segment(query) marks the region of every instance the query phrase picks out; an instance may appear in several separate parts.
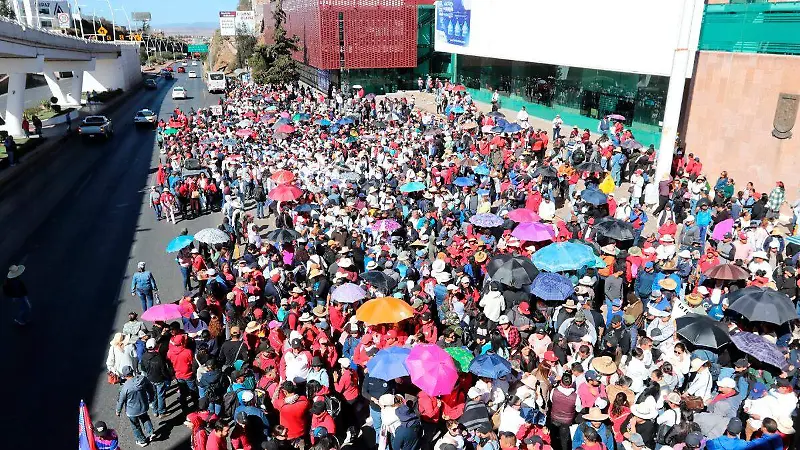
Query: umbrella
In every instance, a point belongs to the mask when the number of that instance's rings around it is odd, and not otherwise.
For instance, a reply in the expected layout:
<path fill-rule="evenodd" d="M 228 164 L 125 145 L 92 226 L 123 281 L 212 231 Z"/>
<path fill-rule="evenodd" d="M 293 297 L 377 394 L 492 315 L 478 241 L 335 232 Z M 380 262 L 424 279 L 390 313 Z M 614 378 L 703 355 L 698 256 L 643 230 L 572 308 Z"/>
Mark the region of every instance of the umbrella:
<path fill-rule="evenodd" d="M 514 133 L 518 132 L 522 130 L 522 127 L 517 123 L 509 123 L 502 128 L 502 131 L 506 133 Z"/>
<path fill-rule="evenodd" d="M 377 128 L 381 129 L 385 129 L 387 125 L 386 122 L 382 121 L 375 121 L 373 125 Z"/>
<path fill-rule="evenodd" d="M 201 230 L 194 235 L 194 239 L 200 242 L 211 245 L 226 243 L 230 240 L 230 236 L 225 232 L 217 228 L 206 228 Z"/>
<path fill-rule="evenodd" d="M 733 264 L 720 264 L 707 269 L 704 273 L 705 276 L 712 279 L 733 281 L 738 280 L 745 280 L 749 278 L 749 272 L 740 266 Z"/>
<path fill-rule="evenodd" d="M 725 234 L 732 232 L 734 223 L 734 219 L 727 219 L 715 224 L 713 232 L 711 237 L 715 240 L 720 241 L 724 239 Z"/>
<path fill-rule="evenodd" d="M 532 283 L 538 274 L 538 270 L 534 266 L 529 260 L 520 256 L 504 255 L 500 255 L 491 259 L 487 265 L 487 271 L 493 281 L 497 281 L 506 285 L 518 288 L 528 284 Z"/>
<path fill-rule="evenodd" d="M 376 287 L 380 290 L 385 293 L 389 293 L 397 284 L 397 282 L 382 271 L 372 270 L 374 271 L 368 271 L 360 274 L 360 277 L 365 281 Z"/>
<path fill-rule="evenodd" d="M 236 140 L 229 138 L 227 138 L 222 140 L 222 144 L 225 146 L 232 146 L 236 145 Z"/>
<path fill-rule="evenodd" d="M 470 364 L 469 371 L 477 376 L 495 379 L 511 374 L 512 368 L 511 364 L 505 359 L 493 353 L 487 353 L 474 358 Z"/>
<path fill-rule="evenodd" d="M 581 193 L 581 198 L 588 203 L 597 206 L 607 204 L 608 200 L 606 194 L 594 188 L 586 188 Z"/>
<path fill-rule="evenodd" d="M 558 178 L 557 170 L 551 166 L 541 166 L 536 168 L 532 175 L 533 178 L 543 177 L 544 178 Z"/>
<path fill-rule="evenodd" d="M 767 322 L 779 325 L 798 318 L 797 312 L 791 301 L 787 295 L 772 289 L 756 287 L 751 286 L 736 291 L 728 295 L 729 310 L 735 311 L 751 321 Z"/>
<path fill-rule="evenodd" d="M 293 241 L 299 238 L 300 234 L 296 231 L 292 229 L 284 228 L 278 228 L 271 231 L 266 235 L 267 240 L 278 243 L 288 243 Z"/>
<path fill-rule="evenodd" d="M 606 172 L 599 163 L 593 162 L 584 162 L 579 164 L 575 168 L 579 171 L 584 172 L 597 173 L 601 173 Z"/>
<path fill-rule="evenodd" d="M 293 209 L 297 212 L 309 212 L 313 210 L 318 210 L 320 209 L 319 205 L 315 204 L 305 203 L 307 204 L 301 204 L 297 206 Z"/>
<path fill-rule="evenodd" d="M 560 242 L 550 244 L 534 253 L 531 259 L 537 269 L 553 272 L 576 270 L 593 263 L 596 256 L 590 246 L 581 243 L 573 242 Z"/>
<path fill-rule="evenodd" d="M 354 182 L 358 182 L 360 178 L 360 177 L 357 173 L 350 171 L 343 173 L 340 175 L 340 179 L 344 181 Z"/>
<path fill-rule="evenodd" d="M 629 139 L 623 142 L 622 141 L 621 147 L 628 150 L 637 150 L 643 148 L 643 145 L 637 141 L 633 139 Z"/>
<path fill-rule="evenodd" d="M 473 172 L 478 175 L 488 175 L 490 172 L 490 170 L 486 165 L 482 164 L 481 165 L 473 169 Z"/>
<path fill-rule="evenodd" d="M 251 126 L 252 125 L 252 121 L 248 119 L 244 119 L 239 122 L 236 125 L 241 128 L 246 128 Z"/>
<path fill-rule="evenodd" d="M 468 157 L 463 159 L 459 162 L 460 167 L 461 166 L 468 167 L 475 167 L 479 165 L 479 163 L 473 159 Z"/>
<path fill-rule="evenodd" d="M 367 368 L 369 376 L 386 381 L 388 381 L 410 375 L 404 363 L 408 356 L 411 350 L 405 347 L 391 346 L 378 351 L 367 363 Z"/>
<path fill-rule="evenodd" d="M 536 222 L 540 221 L 540 217 L 534 212 L 528 209 L 524 208 L 518 208 L 509 212 L 508 217 L 512 220 L 519 223 L 528 222 Z"/>
<path fill-rule="evenodd" d="M 287 133 L 287 134 L 291 133 L 295 131 L 294 127 L 288 124 L 283 124 L 281 125 L 275 129 L 275 132 L 280 133 Z"/>
<path fill-rule="evenodd" d="M 466 91 L 466 87 L 464 85 L 458 84 L 460 85 L 456 85 L 451 88 L 451 91 L 456 92 L 462 92 Z"/>
<path fill-rule="evenodd" d="M 290 125 L 290 121 L 286 118 L 280 118 L 273 124 L 272 128 L 275 129 L 276 129 L 285 124 L 286 124 Z"/>
<path fill-rule="evenodd" d="M 478 125 L 475 121 L 468 121 L 462 125 L 462 129 L 465 130 L 470 130 L 475 129 L 479 126 Z"/>
<path fill-rule="evenodd" d="M 163 132 L 164 135 L 174 135 L 178 133 L 178 129 L 169 127 L 167 128 L 165 128 Z"/>
<path fill-rule="evenodd" d="M 379 232 L 387 232 L 391 233 L 395 231 L 401 227 L 401 226 L 396 220 L 392 219 L 382 219 L 373 223 L 370 228 L 374 231 Z"/>
<path fill-rule="evenodd" d="M 406 302 L 395 297 L 380 297 L 368 301 L 361 305 L 356 312 L 356 318 L 369 325 L 396 323 L 414 316 L 415 310 Z"/>
<path fill-rule="evenodd" d="M 335 122 L 339 125 L 342 125 L 353 124 L 354 122 L 353 118 L 349 117 L 344 117 Z"/>
<path fill-rule="evenodd" d="M 321 119 L 316 122 L 317 125 L 324 127 L 328 127 L 332 125 L 332 123 L 330 120 L 326 119 Z"/>
<path fill-rule="evenodd" d="M 494 227 L 501 226 L 504 222 L 504 220 L 498 216 L 494 214 L 488 213 L 481 213 L 470 217 L 469 222 L 476 226 L 483 227 Z"/>
<path fill-rule="evenodd" d="M 434 136 L 443 134 L 443 133 L 442 129 L 438 128 L 428 128 L 423 134 L 423 136 Z"/>
<path fill-rule="evenodd" d="M 182 317 L 180 309 L 177 304 L 169 303 L 171 304 L 161 304 L 155 305 L 149 308 L 141 315 L 141 319 L 152 322 L 161 321 L 167 321 L 181 318 Z"/>
<path fill-rule="evenodd" d="M 365 290 L 359 286 L 353 283 L 345 283 L 335 288 L 331 295 L 331 300 L 341 303 L 353 303 L 365 298 L 367 294 Z"/>
<path fill-rule="evenodd" d="M 293 185 L 281 185 L 269 191 L 269 198 L 276 201 L 292 201 L 298 199 L 302 194 L 302 190 L 297 187 Z"/>
<path fill-rule="evenodd" d="M 569 278 L 557 273 L 552 273 L 542 272 L 537 275 L 530 287 L 530 293 L 544 300 L 557 301 L 562 301 L 571 296 L 574 292 L 574 288 Z"/>
<path fill-rule="evenodd" d="M 248 129 L 240 129 L 235 132 L 235 135 L 243 138 L 252 136 L 253 132 L 252 130 Z"/>
<path fill-rule="evenodd" d="M 413 192 L 424 191 L 426 188 L 424 183 L 420 182 L 409 182 L 404 184 L 399 188 L 400 192 L 408 193 Z"/>
<path fill-rule="evenodd" d="M 173 253 L 178 251 L 190 245 L 194 241 L 194 236 L 190 235 L 183 235 L 175 238 L 171 240 L 168 244 L 166 248 L 166 253 Z"/>
<path fill-rule="evenodd" d="M 609 217 L 605 217 L 597 221 L 595 225 L 596 234 L 618 241 L 631 240 L 634 238 L 634 231 L 632 225 L 628 222 L 618 219 Z"/>
<path fill-rule="evenodd" d="M 453 182 L 454 185 L 461 187 L 469 187 L 474 185 L 476 183 L 471 178 L 465 177 L 457 177 Z"/>
<path fill-rule="evenodd" d="M 608 116 L 608 118 L 619 121 L 624 121 L 627 119 L 623 116 L 618 114 L 612 114 Z"/>
<path fill-rule="evenodd" d="M 784 356 L 783 352 L 774 344 L 766 340 L 761 336 L 748 332 L 741 332 L 732 336 L 731 340 L 737 348 L 763 362 L 785 371 L 788 367 L 788 363 Z"/>
<path fill-rule="evenodd" d="M 285 140 L 287 139 L 289 135 L 286 133 L 274 133 L 273 136 L 275 139 L 280 140 Z"/>
<path fill-rule="evenodd" d="M 429 395 L 434 396 L 443 395 L 451 393 L 459 376 L 458 371 L 450 354 L 437 345 L 433 344 L 416 344 L 409 353 L 404 363 L 413 384 Z"/>
<path fill-rule="evenodd" d="M 271 105 L 266 108 L 267 113 L 268 112 L 272 112 L 277 111 L 277 106 L 273 105 Z"/>
<path fill-rule="evenodd" d="M 716 349 L 731 341 L 727 328 L 709 316 L 691 313 L 676 319 L 676 328 L 677 334 L 683 337 L 692 344 Z"/>
<path fill-rule="evenodd" d="M 295 175 L 291 171 L 285 170 L 279 170 L 271 175 L 270 179 L 275 182 L 279 184 L 288 184 L 295 180 Z"/>
<path fill-rule="evenodd" d="M 453 359 L 457 368 L 461 372 L 469 372 L 469 366 L 474 357 L 473 353 L 469 349 L 465 347 L 449 347 L 444 349 Z"/>
<path fill-rule="evenodd" d="M 487 113 L 486 116 L 496 118 L 504 118 L 505 116 L 502 112 L 498 111 L 494 111 Z"/>
<path fill-rule="evenodd" d="M 290 115 L 288 111 L 282 111 L 281 113 L 280 111 L 280 116 L 283 118 L 288 120 L 290 117 Z"/>
<path fill-rule="evenodd" d="M 292 117 L 292 121 L 295 122 L 302 121 L 306 121 L 310 119 L 310 115 L 305 113 L 295 113 Z"/>
<path fill-rule="evenodd" d="M 485 125 L 481 127 L 481 131 L 484 133 L 489 133 L 493 132 L 494 126 L 492 125 Z"/>
<path fill-rule="evenodd" d="M 556 236 L 552 226 L 537 222 L 524 222 L 517 225 L 511 234 L 518 239 L 525 241 L 539 242 L 551 240 Z"/>

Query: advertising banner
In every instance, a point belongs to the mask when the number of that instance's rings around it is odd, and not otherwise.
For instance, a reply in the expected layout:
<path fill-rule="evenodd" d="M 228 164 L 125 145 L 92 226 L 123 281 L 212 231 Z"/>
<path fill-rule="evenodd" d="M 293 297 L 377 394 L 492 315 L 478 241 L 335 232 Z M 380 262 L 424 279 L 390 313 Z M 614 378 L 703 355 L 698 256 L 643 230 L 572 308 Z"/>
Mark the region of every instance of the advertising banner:
<path fill-rule="evenodd" d="M 236 11 L 219 11 L 220 28 L 220 32 L 222 36 L 235 36 L 236 32 Z"/>
<path fill-rule="evenodd" d="M 251 35 L 255 35 L 255 11 L 236 11 L 235 21 L 235 25 L 237 32 L 246 34 Z"/>
<path fill-rule="evenodd" d="M 469 45 L 469 38 L 471 27 L 470 21 L 471 15 L 471 10 L 465 8 L 463 0 L 440 0 L 436 10 L 436 26 L 437 34 L 445 39 L 448 44 L 464 47 Z"/>

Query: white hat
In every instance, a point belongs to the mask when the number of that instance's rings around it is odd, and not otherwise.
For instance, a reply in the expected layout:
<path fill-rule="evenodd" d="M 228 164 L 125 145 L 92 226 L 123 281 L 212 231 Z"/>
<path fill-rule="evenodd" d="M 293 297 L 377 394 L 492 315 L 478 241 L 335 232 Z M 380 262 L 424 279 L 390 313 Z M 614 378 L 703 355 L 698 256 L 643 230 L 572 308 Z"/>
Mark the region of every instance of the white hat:
<path fill-rule="evenodd" d="M 378 267 L 378 265 L 376 261 L 372 260 L 367 263 L 366 268 L 368 270 L 373 270 Z"/>
<path fill-rule="evenodd" d="M 379 405 L 380 406 L 384 407 L 393 406 L 395 403 L 395 396 L 392 394 L 388 394 L 388 393 L 380 396 L 378 401 Z"/>
<path fill-rule="evenodd" d="M 156 344 L 156 340 L 153 338 L 149 338 L 146 342 L 145 346 L 146 346 L 147 349 L 151 349 L 155 348 Z"/>
<path fill-rule="evenodd" d="M 678 255 L 681 258 L 691 258 L 691 253 L 688 249 L 684 249 L 679 252 Z"/>
<path fill-rule="evenodd" d="M 444 271 L 446 267 L 446 264 L 444 260 L 440 259 L 436 259 L 432 264 L 431 269 L 432 274 L 439 273 Z"/>
<path fill-rule="evenodd" d="M 649 395 L 644 402 L 640 403 L 634 405 L 631 409 L 632 414 L 640 418 L 647 420 L 651 420 L 658 416 L 658 411 L 655 404 L 655 399 Z"/>
<path fill-rule="evenodd" d="M 587 276 L 583 276 L 578 282 L 579 285 L 586 286 L 593 286 L 594 284 L 593 280 L 591 277 Z"/>
<path fill-rule="evenodd" d="M 210 268 L 206 270 L 206 275 L 211 276 L 215 276 L 216 274 L 216 270 L 212 268 Z"/>
<path fill-rule="evenodd" d="M 707 362 L 703 360 L 698 358 L 694 358 L 691 362 L 690 369 L 691 372 L 695 372 L 699 370 L 699 368 L 703 366 L 703 365 Z"/>
<path fill-rule="evenodd" d="M 684 219 L 684 223 L 690 222 L 694 222 L 695 221 L 695 217 L 693 215 L 689 215 Z"/>
<path fill-rule="evenodd" d="M 253 392 L 249 390 L 243 390 L 241 394 L 241 398 L 243 403 L 249 402 L 253 400 L 254 396 Z"/>
<path fill-rule="evenodd" d="M 435 273 L 432 273 L 438 284 L 444 284 L 449 283 L 452 279 L 452 275 L 448 272 L 439 272 Z"/>
<path fill-rule="evenodd" d="M 12 279 L 17 277 L 21 275 L 25 270 L 25 266 L 23 265 L 11 265 L 8 271 L 7 278 Z M 145 263 L 141 263 L 139 264 L 143 264 Z"/>
<path fill-rule="evenodd" d="M 717 381 L 717 386 L 723 388 L 736 388 L 736 383 L 733 379 L 729 377 L 726 377 L 721 379 Z"/>
<path fill-rule="evenodd" d="M 769 244 L 769 247 L 775 249 L 779 248 L 780 247 L 780 243 L 776 240 L 773 239 Z"/>
<path fill-rule="evenodd" d="M 671 235 L 667 234 L 663 236 L 662 236 L 661 240 L 665 242 L 674 242 L 674 238 Z"/>
<path fill-rule="evenodd" d="M 344 257 L 346 258 L 341 258 L 337 263 L 338 267 L 343 268 L 349 267 L 353 265 L 352 259 Z"/>
<path fill-rule="evenodd" d="M 502 325 L 511 323 L 507 315 L 501 315 L 498 320 L 498 324 Z"/>
<path fill-rule="evenodd" d="M 471 399 L 477 397 L 481 397 L 482 393 L 478 388 L 473 386 L 468 390 L 467 394 L 467 398 Z"/>
<path fill-rule="evenodd" d="M 761 251 L 755 251 L 757 252 L 753 252 L 752 257 L 753 259 L 757 258 L 766 260 L 768 257 L 766 253 L 767 252 Z"/>
<path fill-rule="evenodd" d="M 350 367 L 351 363 L 351 360 L 348 358 L 343 357 L 341 358 L 340 358 L 336 361 L 339 363 L 340 367 L 345 368 Z"/>

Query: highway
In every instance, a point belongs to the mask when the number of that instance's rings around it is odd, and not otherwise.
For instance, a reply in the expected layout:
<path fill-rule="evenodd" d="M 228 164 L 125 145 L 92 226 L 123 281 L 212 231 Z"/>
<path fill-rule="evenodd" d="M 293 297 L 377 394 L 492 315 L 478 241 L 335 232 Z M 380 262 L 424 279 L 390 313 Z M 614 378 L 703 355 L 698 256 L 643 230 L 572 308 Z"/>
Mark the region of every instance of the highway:
<path fill-rule="evenodd" d="M 3 448 L 70 448 L 75 446 L 79 400 L 86 399 L 94 421 L 103 420 L 119 431 L 122 448 L 135 449 L 128 419 L 114 416 L 118 387 L 107 385 L 105 363 L 110 338 L 122 327 L 129 311 L 141 312 L 139 299 L 130 295 L 130 279 L 138 261 L 145 261 L 157 280 L 162 299 L 170 301 L 181 296 L 180 275 L 173 258 L 163 251 L 168 241 L 186 227 L 192 232 L 221 223 L 219 214 L 176 224 L 157 222 L 147 204 L 147 193 L 159 161 L 154 131 L 134 128 L 131 120 L 138 109 L 151 108 L 165 118 L 177 107 L 186 111 L 215 104 L 219 96 L 206 93 L 202 77 L 189 80 L 187 74 L 176 74 L 176 81 L 159 80 L 159 90 L 135 92 L 108 115 L 114 123 L 115 134 L 108 142 L 83 142 L 77 137 L 70 138 L 40 169 L 36 169 L 0 199 L 0 263 L 3 271 L 11 264 L 24 264 L 27 268 L 22 278 L 29 288 L 34 322 L 24 329 L 13 325 L 11 304 L 2 301 L 0 339 L 6 346 L 6 356 L 2 365 L 2 397 L 9 407 L 4 424 L 7 430 Z M 149 448 L 161 449 L 188 448 L 188 430 L 182 426 L 183 418 L 176 414 L 153 424 L 167 440 L 151 444 Z M 190 99 L 172 101 L 171 88 L 177 85 L 186 87 Z M 169 400 L 174 412 L 174 386 Z"/>

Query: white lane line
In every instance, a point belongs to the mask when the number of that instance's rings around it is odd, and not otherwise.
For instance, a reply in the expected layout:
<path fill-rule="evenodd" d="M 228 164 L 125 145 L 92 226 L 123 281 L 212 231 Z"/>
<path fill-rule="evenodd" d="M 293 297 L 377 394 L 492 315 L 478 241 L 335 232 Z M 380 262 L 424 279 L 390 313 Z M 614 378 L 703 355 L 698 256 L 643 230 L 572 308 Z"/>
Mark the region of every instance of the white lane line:
<path fill-rule="evenodd" d="M 78 196 L 82 191 L 88 184 L 91 179 L 93 174 L 89 173 L 81 184 L 78 188 L 75 193 L 75 196 Z"/>

